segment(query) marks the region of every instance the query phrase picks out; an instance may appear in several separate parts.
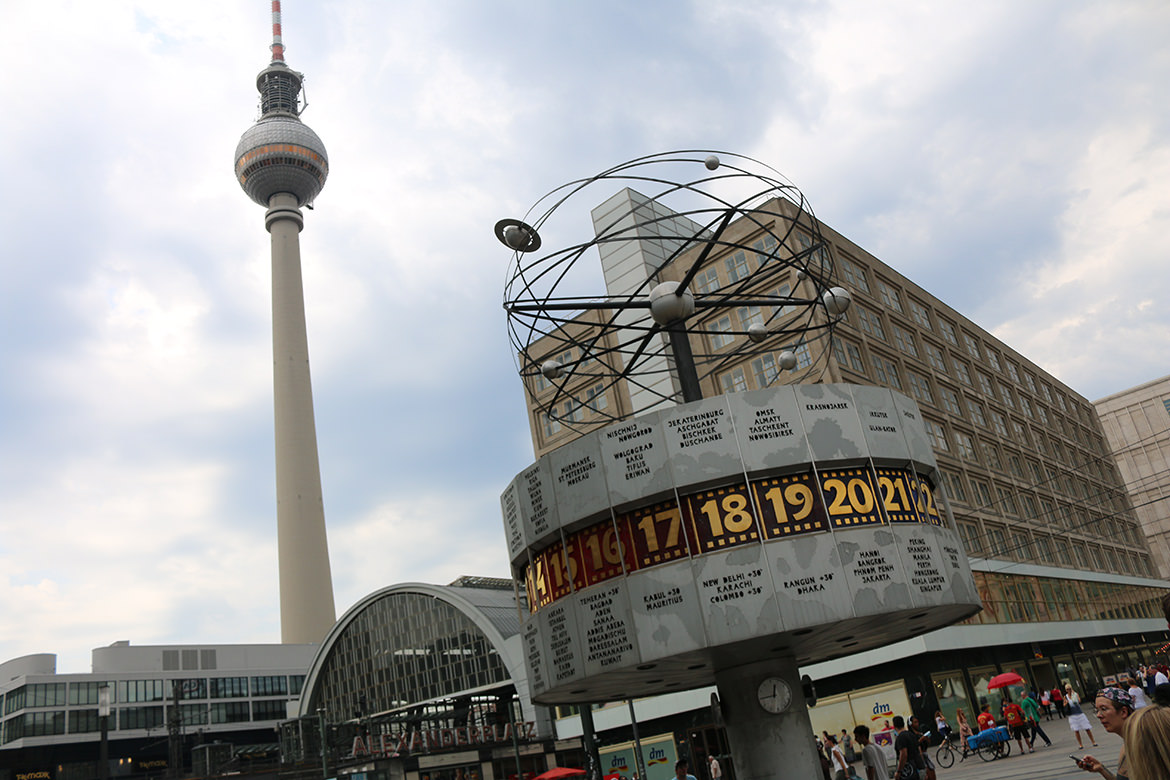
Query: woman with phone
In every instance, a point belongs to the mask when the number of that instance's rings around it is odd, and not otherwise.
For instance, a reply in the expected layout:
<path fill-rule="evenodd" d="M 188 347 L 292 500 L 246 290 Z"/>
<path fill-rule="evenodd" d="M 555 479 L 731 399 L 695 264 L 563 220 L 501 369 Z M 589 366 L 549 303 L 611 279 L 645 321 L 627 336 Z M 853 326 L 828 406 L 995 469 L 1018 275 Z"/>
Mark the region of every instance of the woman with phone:
<path fill-rule="evenodd" d="M 1126 733 L 1126 723 L 1134 712 L 1133 700 L 1127 691 L 1114 687 L 1109 687 L 1098 692 L 1095 702 L 1096 714 L 1106 731 L 1124 737 Z M 1127 768 L 1126 750 L 1123 743 L 1116 773 L 1110 771 L 1096 758 L 1088 754 L 1078 761 L 1078 765 L 1082 770 L 1099 773 L 1106 780 L 1130 780 Z"/>

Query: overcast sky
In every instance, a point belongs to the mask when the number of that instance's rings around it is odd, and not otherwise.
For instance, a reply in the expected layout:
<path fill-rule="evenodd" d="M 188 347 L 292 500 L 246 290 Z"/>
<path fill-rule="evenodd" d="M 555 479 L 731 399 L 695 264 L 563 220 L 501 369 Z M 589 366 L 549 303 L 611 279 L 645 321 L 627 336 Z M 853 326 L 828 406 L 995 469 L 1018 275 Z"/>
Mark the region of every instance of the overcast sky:
<path fill-rule="evenodd" d="M 680 148 L 725 149 L 762 159 L 798 185 L 821 218 L 1093 400 L 1170 372 L 1167 253 L 1170 248 L 1170 4 L 1149 2 L 653 2 L 285 1 L 286 61 L 306 74 L 307 122 L 328 146 L 332 172 L 301 235 L 309 335 L 329 543 L 339 613 L 376 588 L 405 581 L 445 583 L 461 574 L 508 575 L 497 495 L 532 458 L 520 381 L 515 374 L 500 304 L 509 255 L 491 233 L 497 219 L 520 216 L 550 188 L 636 156 Z M 256 117 L 255 75 L 270 61 L 268 1 L 6 0 L 0 4 L 0 593 L 0 661 L 33 652 L 57 652 L 59 672 L 89 671 L 91 649 L 125 639 L 135 644 L 279 642 L 273 466 L 269 250 L 262 209 L 244 196 L 232 174 L 234 145 Z"/>

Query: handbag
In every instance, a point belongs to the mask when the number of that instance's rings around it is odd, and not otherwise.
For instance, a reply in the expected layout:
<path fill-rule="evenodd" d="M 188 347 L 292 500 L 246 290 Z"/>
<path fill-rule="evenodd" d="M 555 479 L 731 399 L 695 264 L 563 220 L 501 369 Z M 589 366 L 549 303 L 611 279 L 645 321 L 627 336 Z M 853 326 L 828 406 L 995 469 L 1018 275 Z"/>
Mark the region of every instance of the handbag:
<path fill-rule="evenodd" d="M 920 776 L 919 770 L 909 761 L 903 764 L 901 771 L 897 775 L 895 780 L 919 780 Z"/>

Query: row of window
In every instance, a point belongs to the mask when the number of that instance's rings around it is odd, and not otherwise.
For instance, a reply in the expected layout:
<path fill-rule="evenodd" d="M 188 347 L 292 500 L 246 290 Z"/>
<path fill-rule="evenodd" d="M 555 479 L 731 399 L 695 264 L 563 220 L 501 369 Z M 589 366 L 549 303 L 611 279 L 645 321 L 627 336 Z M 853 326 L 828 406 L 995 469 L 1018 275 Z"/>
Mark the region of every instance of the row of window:
<path fill-rule="evenodd" d="M 99 704 L 100 688 L 109 685 L 111 702 L 132 703 L 170 700 L 174 695 L 174 685 L 178 682 L 180 698 L 184 700 L 230 698 L 245 698 L 249 696 L 299 695 L 305 679 L 305 675 L 275 675 L 266 676 L 211 678 L 195 678 L 179 680 L 124 680 L 113 683 L 91 682 L 71 682 L 37 683 L 21 686 L 0 696 L 3 700 L 3 713 L 7 715 L 28 708 L 95 705 Z"/>
<path fill-rule="evenodd" d="M 1096 414 L 1088 404 L 1078 402 L 1021 367 L 1012 359 L 1000 355 L 996 348 L 982 343 L 978 337 L 931 311 L 927 305 L 909 297 L 909 314 L 903 306 L 900 290 L 884 280 L 878 280 L 876 296 L 870 289 L 866 270 L 838 249 L 838 267 L 845 285 L 881 302 L 886 309 L 908 318 L 925 331 L 937 334 L 950 346 L 965 353 L 978 364 L 987 366 L 1019 387 L 1024 387 L 1034 396 L 1043 398 L 1046 403 L 1058 407 L 1062 413 L 1076 415 L 1084 425 L 1091 426 Z M 897 347 L 913 357 L 919 357 L 915 334 L 891 319 L 891 338 L 883 326 L 880 314 L 855 303 L 854 308 L 859 325 L 863 331 Z M 947 373 L 943 351 L 923 338 L 928 361 L 940 372 Z M 981 385 L 989 396 L 995 397 L 995 392 L 990 390 L 992 378 L 980 373 Z M 965 363 L 955 360 L 956 370 L 961 372 L 960 377 L 967 376 L 969 385 L 970 373 Z M 1000 394 L 1010 406 L 1011 387 L 1001 382 Z"/>
<path fill-rule="evenodd" d="M 552 411 L 542 412 L 541 419 L 544 435 L 546 440 L 562 431 L 562 423 L 571 424 L 584 420 L 587 413 L 600 414 L 610 407 L 604 383 L 598 383 L 585 389 L 583 394 L 576 396 L 570 396 L 555 406 Z"/>
<path fill-rule="evenodd" d="M 30 737 L 99 732 L 101 728 L 101 719 L 96 708 L 76 710 L 49 710 L 22 713 L 4 720 L 0 733 L 4 744 L 20 739 Z M 179 712 L 184 726 L 197 726 L 283 720 L 287 717 L 287 699 L 247 701 L 180 705 Z M 112 708 L 108 724 L 110 730 L 162 729 L 166 724 L 166 715 L 171 709 L 162 705 Z"/>
<path fill-rule="evenodd" d="M 899 366 L 875 351 L 871 353 L 872 375 L 881 383 L 911 394 L 922 404 L 947 412 L 952 420 L 970 421 L 994 434 L 999 440 L 1023 446 L 1065 465 L 1074 464 L 1081 475 L 1099 479 L 1110 486 L 1121 483 L 1111 462 L 1098 456 L 1104 445 L 1093 451 L 1091 447 L 1077 448 L 1050 434 L 1050 428 L 1030 425 L 1020 418 L 1005 416 L 993 407 L 989 409 L 980 401 L 960 395 L 958 391 L 941 383 L 932 384 L 930 377 L 905 369 L 906 383 L 902 380 Z M 1017 477 L 1025 480 L 1021 455 L 1005 448 L 1001 457 L 998 444 L 986 441 L 977 449 L 974 434 L 954 426 L 954 447 L 943 423 L 931 421 L 927 427 L 937 451 L 941 453 L 951 452 L 968 461 L 979 462 L 1000 471 L 1009 471 Z M 1071 495 L 1079 495 L 1083 498 L 1100 491 L 1099 487 L 1090 488 L 1089 484 L 1066 473 L 1059 476 L 1050 466 L 1042 473 L 1039 461 L 1028 459 L 1032 480 L 1062 486 Z M 833 347 L 837 362 L 844 368 L 869 377 L 859 346 L 834 336 Z"/>
<path fill-rule="evenodd" d="M 1153 564 L 1147 554 L 1104 545 L 1091 544 L 1072 539 L 1065 535 L 1051 535 L 1029 530 L 1018 526 L 1008 527 L 990 523 L 983 523 L 983 530 L 972 520 L 958 520 L 958 528 L 968 554 L 979 557 L 1015 560 L 1043 565 L 1071 567 L 1092 571 L 1139 576 L 1154 576 Z"/>
<path fill-rule="evenodd" d="M 965 621 L 969 624 L 1014 623 L 1060 621 L 1140 619 L 1161 617 L 1160 599 L 1168 592 L 1160 589 L 1003 573 L 974 572 L 974 579 L 985 610 Z"/>

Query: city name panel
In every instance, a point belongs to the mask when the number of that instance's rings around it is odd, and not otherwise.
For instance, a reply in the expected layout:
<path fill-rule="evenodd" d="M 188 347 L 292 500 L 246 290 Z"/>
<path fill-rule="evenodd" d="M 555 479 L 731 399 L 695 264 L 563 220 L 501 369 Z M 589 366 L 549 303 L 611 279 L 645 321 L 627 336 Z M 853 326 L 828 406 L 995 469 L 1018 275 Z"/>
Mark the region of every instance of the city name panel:
<path fill-rule="evenodd" d="M 604 701 L 712 685 L 715 670 L 774 656 L 793 656 L 801 666 L 895 642 L 962 620 L 981 609 L 969 566 L 939 485 L 939 472 L 916 403 L 899 393 L 872 386 L 826 384 L 789 386 L 718 396 L 630 419 L 586 435 L 546 455 L 515 477 L 500 499 L 513 576 L 526 604 L 522 632 L 533 697 L 540 703 Z"/>

